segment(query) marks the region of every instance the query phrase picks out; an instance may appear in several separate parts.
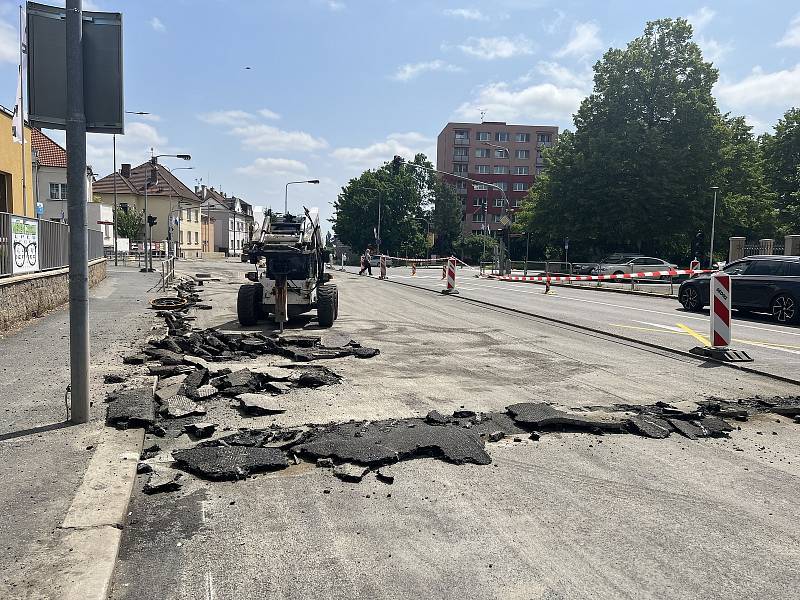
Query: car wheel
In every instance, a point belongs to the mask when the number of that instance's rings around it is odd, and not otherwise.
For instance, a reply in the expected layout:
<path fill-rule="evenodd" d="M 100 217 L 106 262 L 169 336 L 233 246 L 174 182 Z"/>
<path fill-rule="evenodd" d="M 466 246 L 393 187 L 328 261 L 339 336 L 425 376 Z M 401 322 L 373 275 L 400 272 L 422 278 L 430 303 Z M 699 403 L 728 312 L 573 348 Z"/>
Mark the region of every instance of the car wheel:
<path fill-rule="evenodd" d="M 694 286 L 690 285 L 684 287 L 680 292 L 679 301 L 685 310 L 692 312 L 700 312 L 702 309 L 702 303 L 698 289 Z"/>
<path fill-rule="evenodd" d="M 782 293 L 775 297 L 771 302 L 770 311 L 774 319 L 779 323 L 785 324 L 792 323 L 797 323 L 799 314 L 797 302 L 791 294 Z"/>

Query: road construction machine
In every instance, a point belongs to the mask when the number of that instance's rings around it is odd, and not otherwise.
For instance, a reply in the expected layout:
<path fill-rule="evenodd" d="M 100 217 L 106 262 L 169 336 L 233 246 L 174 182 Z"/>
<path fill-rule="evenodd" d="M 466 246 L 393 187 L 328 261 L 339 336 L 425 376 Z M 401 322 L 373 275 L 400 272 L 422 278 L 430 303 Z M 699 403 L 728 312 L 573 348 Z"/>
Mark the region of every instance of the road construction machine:
<path fill-rule="evenodd" d="M 248 251 L 249 261 L 255 268 L 244 276 L 252 283 L 241 285 L 237 300 L 237 314 L 240 325 L 251 326 L 272 314 L 281 331 L 290 318 L 316 309 L 319 326 L 330 327 L 338 316 L 338 289 L 330 282 L 332 275 L 323 271 L 329 260 L 329 253 L 324 248 L 320 231 L 318 208 L 304 209 L 304 215 L 266 212 L 259 237 L 251 242 Z"/>

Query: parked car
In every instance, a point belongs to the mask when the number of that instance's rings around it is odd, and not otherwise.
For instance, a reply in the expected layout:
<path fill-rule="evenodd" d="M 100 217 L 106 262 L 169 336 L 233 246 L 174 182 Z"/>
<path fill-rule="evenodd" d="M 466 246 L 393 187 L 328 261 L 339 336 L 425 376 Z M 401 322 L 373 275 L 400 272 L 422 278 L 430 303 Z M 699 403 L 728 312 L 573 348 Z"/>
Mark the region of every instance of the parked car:
<path fill-rule="evenodd" d="M 601 264 L 612 264 L 642 256 L 640 253 L 613 253 L 603 258 L 600 262 L 586 263 L 573 263 L 573 274 L 586 275 L 592 274 L 594 270 L 599 268 Z"/>
<path fill-rule="evenodd" d="M 800 323 L 800 256 L 751 256 L 729 263 L 722 270 L 731 276 L 732 289 L 731 293 L 732 307 L 741 312 L 767 312 L 779 323 Z M 687 311 L 700 311 L 709 304 L 710 286 L 710 274 L 699 274 L 680 284 L 678 299 Z"/>
<path fill-rule="evenodd" d="M 668 262 L 658 258 L 643 256 L 639 256 L 630 258 L 624 257 L 615 261 L 607 262 L 603 262 L 591 271 L 593 275 L 615 275 L 642 272 L 660 271 L 677 269 L 677 265 Z M 666 275 L 663 279 L 670 279 Z"/>

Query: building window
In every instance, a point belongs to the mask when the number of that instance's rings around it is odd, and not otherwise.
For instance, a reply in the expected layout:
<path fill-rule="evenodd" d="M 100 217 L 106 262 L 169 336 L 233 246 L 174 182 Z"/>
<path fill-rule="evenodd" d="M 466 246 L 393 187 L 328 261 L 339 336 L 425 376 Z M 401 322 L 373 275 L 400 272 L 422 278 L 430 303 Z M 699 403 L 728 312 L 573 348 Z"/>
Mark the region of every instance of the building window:
<path fill-rule="evenodd" d="M 195 222 L 199 222 L 200 220 L 200 211 L 201 210 L 197 209 L 195 211 Z"/>
<path fill-rule="evenodd" d="M 530 151 L 528 150 L 516 150 L 515 155 L 517 159 L 529 159 L 530 157 Z"/>
<path fill-rule="evenodd" d="M 495 149 L 495 158 L 503 159 L 508 158 L 508 154 L 507 150 Z"/>
<path fill-rule="evenodd" d="M 509 167 L 505 165 L 495 165 L 494 168 L 494 174 L 508 174 L 509 172 Z"/>
<path fill-rule="evenodd" d="M 49 184 L 50 190 L 50 199 L 53 200 L 59 200 L 60 198 L 59 191 L 60 193 L 60 187 L 58 183 L 51 183 Z"/>
<path fill-rule="evenodd" d="M 552 135 L 548 133 L 538 133 L 537 136 L 537 142 L 539 143 L 550 144 L 552 141 Z"/>
<path fill-rule="evenodd" d="M 184 241 L 184 233 L 182 230 L 180 233 L 180 244 L 183 245 Z"/>
<path fill-rule="evenodd" d="M 509 140 L 509 136 L 508 132 L 497 132 L 495 135 L 495 141 L 500 142 L 508 142 Z"/>
<path fill-rule="evenodd" d="M 479 141 L 491 141 L 491 136 L 490 132 L 477 132 L 476 139 Z"/>
<path fill-rule="evenodd" d="M 528 187 L 526 183 L 522 182 L 515 182 L 513 185 L 513 191 L 518 192 L 527 191 Z"/>
<path fill-rule="evenodd" d="M 490 150 L 487 148 L 477 148 L 475 151 L 475 157 L 478 158 L 489 158 L 490 154 Z"/>
<path fill-rule="evenodd" d="M 229 229 L 233 229 L 233 224 L 234 222 L 232 218 L 229 218 Z"/>
<path fill-rule="evenodd" d="M 199 245 L 199 232 L 194 232 L 195 244 L 195 245 Z"/>
<path fill-rule="evenodd" d="M 458 148 L 454 148 L 454 156 L 456 157 L 460 157 L 467 158 L 468 156 L 468 149 L 463 147 L 456 147 Z"/>
<path fill-rule="evenodd" d="M 519 143 L 526 143 L 530 142 L 530 134 L 528 133 L 517 133 L 515 136 L 515 141 Z"/>
<path fill-rule="evenodd" d="M 466 164 L 456 164 L 458 165 L 454 165 L 453 173 L 456 174 L 464 174 L 468 173 L 468 165 Z"/>
<path fill-rule="evenodd" d="M 487 174 L 490 172 L 489 169 L 489 165 L 476 165 L 476 173 L 481 174 Z"/>
<path fill-rule="evenodd" d="M 63 182 L 60 186 L 61 198 L 62 200 L 66 200 L 68 196 L 67 195 L 67 184 Z"/>
<path fill-rule="evenodd" d="M 477 207 L 482 206 L 486 204 L 486 198 L 484 197 L 474 197 L 473 200 L 473 206 Z"/>
<path fill-rule="evenodd" d="M 456 129 L 454 133 L 455 133 L 455 144 L 469 144 L 469 131 L 461 129 Z"/>
<path fill-rule="evenodd" d="M 485 222 L 485 214 L 481 212 L 477 212 L 472 214 L 472 222 L 481 223 Z"/>
<path fill-rule="evenodd" d="M 486 185 L 484 184 L 474 184 L 473 188 L 475 189 L 473 190 L 486 190 L 488 189 Z"/>
<path fill-rule="evenodd" d="M 493 223 L 500 223 L 501 215 L 499 214 L 494 214 L 493 217 Z"/>
<path fill-rule="evenodd" d="M 504 202 L 502 198 L 498 198 L 494 199 L 494 207 L 497 208 L 501 208 L 504 204 Z"/>
<path fill-rule="evenodd" d="M 518 175 L 529 175 L 529 167 L 527 166 L 517 166 L 513 168 L 513 174 Z"/>
<path fill-rule="evenodd" d="M 456 182 L 456 186 L 457 190 L 466 190 L 467 188 L 467 182 L 463 180 L 460 180 Z"/>

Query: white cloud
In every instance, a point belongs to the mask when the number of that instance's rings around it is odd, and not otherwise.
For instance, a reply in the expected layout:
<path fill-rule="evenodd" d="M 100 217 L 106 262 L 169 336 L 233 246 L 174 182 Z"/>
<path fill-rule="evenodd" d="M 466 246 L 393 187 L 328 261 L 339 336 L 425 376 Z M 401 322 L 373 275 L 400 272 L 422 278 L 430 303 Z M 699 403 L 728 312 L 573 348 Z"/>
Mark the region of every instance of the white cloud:
<path fill-rule="evenodd" d="M 725 55 L 729 53 L 733 49 L 733 45 L 730 43 L 723 43 L 711 38 L 706 38 L 701 36 L 697 38 L 697 42 L 701 49 L 705 60 L 713 63 L 718 64 L 723 60 Z"/>
<path fill-rule="evenodd" d="M 154 149 L 156 153 L 178 153 L 184 149 L 175 150 L 168 146 L 168 138 L 159 133 L 155 127 L 149 124 L 138 122 L 126 123 L 125 134 L 116 136 L 116 147 L 117 169 L 123 163 L 130 163 L 135 166 L 145 162 L 150 156 L 150 148 Z M 103 177 L 113 171 L 113 148 L 112 141 L 109 135 L 89 133 L 87 137 L 87 164 L 91 165 L 98 177 Z"/>
<path fill-rule="evenodd" d="M 232 133 L 240 138 L 242 145 L 247 149 L 256 150 L 265 152 L 294 151 L 307 152 L 325 148 L 329 145 L 324 139 L 315 137 L 308 133 L 301 131 L 287 131 L 265 124 L 245 124 L 232 129 Z"/>
<path fill-rule="evenodd" d="M 505 59 L 523 55 L 529 55 L 533 53 L 533 42 L 523 35 L 519 35 L 513 38 L 509 38 L 505 36 L 491 37 L 472 37 L 467 39 L 465 43 L 458 46 L 461 51 L 469 55 L 477 57 L 484 60 Z"/>
<path fill-rule="evenodd" d="M 543 24 L 543 27 L 546 32 L 551 35 L 555 34 L 560 28 L 566 17 L 566 13 L 558 9 L 554 9 L 555 17 L 550 21 Z"/>
<path fill-rule="evenodd" d="M 157 17 L 154 16 L 150 21 L 150 25 L 152 29 L 158 32 L 165 32 L 166 28 L 162 21 Z"/>
<path fill-rule="evenodd" d="M 396 154 L 410 160 L 419 152 L 425 153 L 429 158 L 433 157 L 435 149 L 433 139 L 417 132 L 392 133 L 383 141 L 377 142 L 365 147 L 343 147 L 335 149 L 330 155 L 340 161 L 346 166 L 354 170 L 360 170 L 379 167 L 386 161 L 391 160 Z"/>
<path fill-rule="evenodd" d="M 560 87 L 550 83 L 539 84 L 516 90 L 512 89 L 507 83 L 499 82 L 480 87 L 475 98 L 460 105 L 455 112 L 456 117 L 465 120 L 475 120 L 481 111 L 485 111 L 492 121 L 520 121 L 541 123 L 545 121 L 568 121 L 585 96 L 585 90 L 574 87 Z"/>
<path fill-rule="evenodd" d="M 589 57 L 603 48 L 603 44 L 599 37 L 599 27 L 593 23 L 588 22 L 586 23 L 577 23 L 573 28 L 571 36 L 566 45 L 556 52 L 555 56 L 560 57 L 571 56 L 582 59 Z"/>
<path fill-rule="evenodd" d="M 800 47 L 800 14 L 798 14 L 791 22 L 789 27 L 783 37 L 776 45 L 782 47 Z"/>
<path fill-rule="evenodd" d="M 249 122 L 255 119 L 254 114 L 241 110 L 222 110 L 198 115 L 200 120 L 213 125 L 239 125 L 243 122 Z"/>
<path fill-rule="evenodd" d="M 686 16 L 686 18 L 692 26 L 696 34 L 707 26 L 712 21 L 716 14 L 715 11 L 706 6 L 703 6 L 697 11 Z"/>
<path fill-rule="evenodd" d="M 278 120 L 281 118 L 279 114 L 275 112 L 265 108 L 258 111 L 261 116 L 267 119 L 274 120 Z"/>
<path fill-rule="evenodd" d="M 715 88 L 716 94 L 725 105 L 731 108 L 742 109 L 747 109 L 758 106 L 785 107 L 797 102 L 798 90 L 800 90 L 800 62 L 792 68 L 773 72 L 765 72 L 760 67 L 756 67 L 749 75 L 737 82 L 720 82 Z"/>
<path fill-rule="evenodd" d="M 337 0 L 326 0 L 325 5 L 332 11 L 340 11 L 345 8 L 345 4 Z"/>
<path fill-rule="evenodd" d="M 18 64 L 19 60 L 19 43 L 18 30 L 4 21 L 0 21 L 0 63 L 11 63 Z"/>
<path fill-rule="evenodd" d="M 463 18 L 467 20 L 482 21 L 488 20 L 487 16 L 483 14 L 480 10 L 472 8 L 458 8 L 454 9 L 445 9 L 442 13 L 448 16 Z"/>
<path fill-rule="evenodd" d="M 464 70 L 459 67 L 445 62 L 439 59 L 432 61 L 401 65 L 391 77 L 392 80 L 405 82 L 413 79 L 417 77 L 422 73 L 435 71 L 458 72 Z"/>
<path fill-rule="evenodd" d="M 536 71 L 537 73 L 559 86 L 574 87 L 582 89 L 590 88 L 593 80 L 593 74 L 591 70 L 587 68 L 579 72 L 571 70 L 563 65 L 556 62 L 545 61 L 541 61 L 537 64 Z M 533 80 L 533 74 L 529 74 L 518 80 L 523 83 Z"/>
<path fill-rule="evenodd" d="M 298 160 L 282 158 L 257 158 L 253 163 L 247 166 L 236 168 L 236 172 L 246 175 L 263 177 L 277 175 L 282 175 L 304 174 L 308 172 L 308 166 L 304 163 Z"/>

